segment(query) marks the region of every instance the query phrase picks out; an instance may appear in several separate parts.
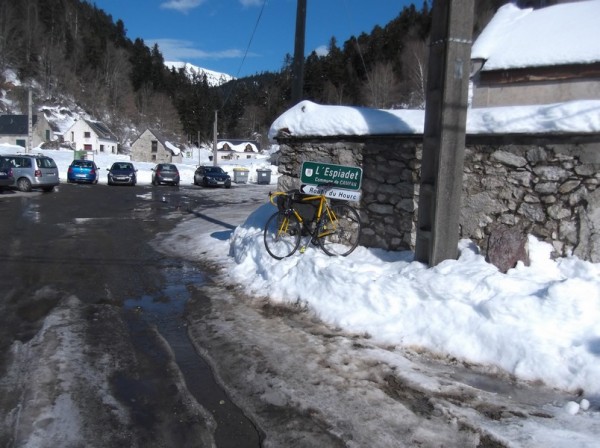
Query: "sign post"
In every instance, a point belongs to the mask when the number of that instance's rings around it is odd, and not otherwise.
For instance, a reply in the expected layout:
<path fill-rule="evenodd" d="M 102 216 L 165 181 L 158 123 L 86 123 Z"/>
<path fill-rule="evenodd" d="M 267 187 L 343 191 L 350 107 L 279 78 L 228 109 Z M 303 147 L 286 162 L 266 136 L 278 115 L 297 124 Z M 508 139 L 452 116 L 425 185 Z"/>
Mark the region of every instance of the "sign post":
<path fill-rule="evenodd" d="M 306 194 L 323 194 L 328 198 L 352 201 L 359 201 L 361 194 L 360 189 L 362 178 L 362 168 L 356 167 L 338 165 L 316 162 L 305 161 L 302 165 L 300 179 L 302 184 L 301 191 Z"/>

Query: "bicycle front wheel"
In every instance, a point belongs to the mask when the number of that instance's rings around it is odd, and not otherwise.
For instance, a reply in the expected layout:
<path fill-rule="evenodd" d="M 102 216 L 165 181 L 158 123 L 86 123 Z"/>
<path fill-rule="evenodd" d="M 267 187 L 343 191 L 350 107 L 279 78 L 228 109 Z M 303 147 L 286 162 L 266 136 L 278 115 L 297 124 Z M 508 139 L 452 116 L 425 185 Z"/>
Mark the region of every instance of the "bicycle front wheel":
<path fill-rule="evenodd" d="M 324 211 L 323 224 L 319 230 L 318 241 L 323 251 L 330 256 L 346 256 L 352 252 L 358 245 L 361 228 L 361 222 L 357 211 L 352 207 L 346 204 L 337 204 Z"/>
<path fill-rule="evenodd" d="M 288 215 L 284 213 L 278 212 L 269 218 L 264 229 L 264 243 L 267 251 L 274 259 L 282 259 L 291 255 L 298 249 L 301 239 L 301 226 L 297 218 L 292 214 Z"/>

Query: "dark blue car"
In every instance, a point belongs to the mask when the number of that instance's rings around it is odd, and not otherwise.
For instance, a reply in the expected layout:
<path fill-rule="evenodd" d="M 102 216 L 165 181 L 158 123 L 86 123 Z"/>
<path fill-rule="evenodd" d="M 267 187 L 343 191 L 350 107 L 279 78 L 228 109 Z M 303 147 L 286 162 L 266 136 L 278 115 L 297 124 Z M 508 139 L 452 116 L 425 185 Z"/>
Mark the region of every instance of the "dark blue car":
<path fill-rule="evenodd" d="M 14 178 L 12 169 L 12 165 L 10 164 L 9 160 L 5 158 L 0 156 L 0 192 L 2 192 L 3 188 L 10 186 L 14 182 Z"/>
<path fill-rule="evenodd" d="M 99 177 L 99 172 L 98 168 L 94 162 L 89 160 L 74 160 L 70 165 L 68 169 L 67 176 L 67 181 L 70 183 L 88 183 L 97 184 Z"/>
<path fill-rule="evenodd" d="M 221 167 L 215 166 L 199 166 L 194 173 L 194 185 L 201 185 L 205 187 L 214 186 L 223 186 L 226 188 L 231 188 L 231 178 Z"/>
<path fill-rule="evenodd" d="M 128 185 L 132 186 L 136 185 L 137 180 L 136 175 L 137 170 L 135 169 L 133 164 L 128 162 L 114 162 L 111 168 L 107 168 L 108 172 L 108 185 Z"/>

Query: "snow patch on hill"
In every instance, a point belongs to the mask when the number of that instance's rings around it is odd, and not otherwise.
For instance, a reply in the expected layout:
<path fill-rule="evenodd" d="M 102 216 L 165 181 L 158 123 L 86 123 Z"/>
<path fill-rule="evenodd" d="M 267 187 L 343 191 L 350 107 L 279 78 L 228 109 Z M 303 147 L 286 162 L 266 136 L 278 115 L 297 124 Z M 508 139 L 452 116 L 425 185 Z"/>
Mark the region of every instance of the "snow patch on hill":
<path fill-rule="evenodd" d="M 199 67 L 189 63 L 176 61 L 166 61 L 165 64 L 169 69 L 174 68 L 178 70 L 183 68 L 186 74 L 191 78 L 196 75 L 202 76 L 206 74 L 208 85 L 212 87 L 221 85 L 235 79 L 233 76 Z"/>

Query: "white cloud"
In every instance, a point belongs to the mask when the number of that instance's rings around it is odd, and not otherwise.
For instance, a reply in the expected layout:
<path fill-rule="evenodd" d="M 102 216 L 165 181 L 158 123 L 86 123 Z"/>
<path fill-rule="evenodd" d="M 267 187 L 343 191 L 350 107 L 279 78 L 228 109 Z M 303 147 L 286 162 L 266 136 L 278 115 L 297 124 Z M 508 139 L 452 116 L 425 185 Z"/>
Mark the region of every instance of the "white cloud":
<path fill-rule="evenodd" d="M 243 51 L 238 49 L 229 49 L 217 51 L 206 51 L 194 47 L 194 43 L 190 41 L 175 39 L 148 39 L 146 42 L 149 47 L 152 47 L 156 42 L 165 60 L 176 60 L 181 61 L 193 59 L 226 59 L 239 58 L 243 57 Z"/>
<path fill-rule="evenodd" d="M 163 3 L 159 6 L 164 9 L 172 9 L 183 13 L 187 13 L 188 11 L 197 7 L 206 1 L 204 0 L 169 0 Z"/>
<path fill-rule="evenodd" d="M 239 0 L 241 5 L 245 7 L 260 6 L 262 5 L 265 0 Z"/>
<path fill-rule="evenodd" d="M 321 57 L 326 56 L 329 54 L 329 49 L 327 45 L 321 45 L 314 50 L 317 55 Z"/>

